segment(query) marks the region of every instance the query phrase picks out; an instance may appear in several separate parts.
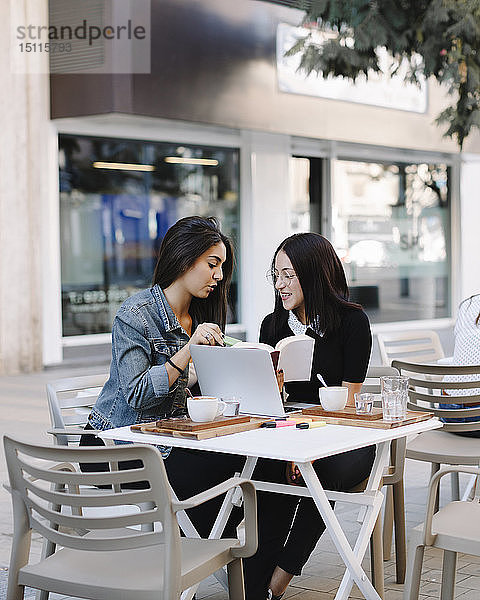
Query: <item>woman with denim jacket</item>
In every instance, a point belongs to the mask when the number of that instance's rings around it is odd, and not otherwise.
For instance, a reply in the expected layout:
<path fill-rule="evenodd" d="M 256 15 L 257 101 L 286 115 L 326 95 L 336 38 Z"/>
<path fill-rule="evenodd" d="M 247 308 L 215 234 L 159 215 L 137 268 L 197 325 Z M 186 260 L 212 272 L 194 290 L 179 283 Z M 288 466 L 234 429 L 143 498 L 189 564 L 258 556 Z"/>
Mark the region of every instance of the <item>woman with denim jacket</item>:
<path fill-rule="evenodd" d="M 186 389 L 188 378 L 191 344 L 224 345 L 222 331 L 226 324 L 227 296 L 233 268 L 233 251 L 229 239 L 221 233 L 216 219 L 194 216 L 181 219 L 168 230 L 161 245 L 151 288 L 138 292 L 126 300 L 116 314 L 112 329 L 112 358 L 109 377 L 91 411 L 86 429 L 103 430 L 186 414 Z M 192 474 L 196 470 L 188 468 L 203 454 L 165 447 L 160 447 L 172 485 L 180 498 L 192 494 Z M 237 465 L 231 465 L 230 457 L 221 465 L 214 464 L 216 456 L 210 456 L 211 471 L 219 471 L 218 480 L 222 481 L 222 472 L 228 471 L 227 478 Z M 81 445 L 95 445 L 102 441 L 86 433 L 81 440 Z M 209 487 L 209 482 L 205 481 L 203 488 Z"/>
<path fill-rule="evenodd" d="M 112 358 L 109 377 L 89 417 L 89 424 L 95 429 L 101 430 L 168 417 L 185 413 L 185 390 L 187 383 L 191 344 L 223 345 L 222 331 L 226 323 L 227 294 L 233 267 L 232 247 L 227 237 L 222 234 L 214 218 L 188 217 L 178 221 L 167 232 L 162 242 L 151 288 L 138 292 L 126 300 L 117 312 L 112 329 Z"/>
<path fill-rule="evenodd" d="M 227 295 L 233 267 L 233 252 L 229 239 L 220 232 L 215 218 L 187 217 L 179 221 L 168 230 L 162 242 L 151 288 L 141 291 L 126 300 L 117 313 L 112 327 L 112 357 L 110 376 L 91 411 L 86 429 L 102 430 L 184 414 L 191 344 L 224 345 L 222 332 L 226 323 Z M 242 470 L 245 459 L 240 456 L 178 448 L 161 447 L 161 451 L 171 486 L 181 501 L 225 480 Z M 187 511 L 201 537 L 207 537 L 218 513 L 223 498 L 218 498 Z M 244 562 L 246 595 L 248 600 L 259 600 L 258 582 L 263 580 L 262 539 L 257 554 Z M 286 466 L 280 461 L 258 461 L 257 472 L 261 469 L 263 478 L 277 482 L 283 475 Z M 269 513 L 277 495 L 263 494 L 258 502 L 258 519 Z M 234 509 L 223 535 L 236 538 L 235 528 L 242 516 L 240 509 Z M 103 442 L 92 435 L 83 435 L 80 445 L 95 445 Z M 119 467 L 128 468 L 127 463 Z"/>

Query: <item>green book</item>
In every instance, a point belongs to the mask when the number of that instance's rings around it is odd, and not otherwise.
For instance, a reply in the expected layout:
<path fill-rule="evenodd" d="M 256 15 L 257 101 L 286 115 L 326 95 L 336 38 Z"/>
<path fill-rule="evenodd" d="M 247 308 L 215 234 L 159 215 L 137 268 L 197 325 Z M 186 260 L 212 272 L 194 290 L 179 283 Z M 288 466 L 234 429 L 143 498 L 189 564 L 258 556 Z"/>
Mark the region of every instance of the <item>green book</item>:
<path fill-rule="evenodd" d="M 225 346 L 230 347 L 236 344 L 241 341 L 241 340 L 225 335 L 223 339 L 224 340 Z"/>

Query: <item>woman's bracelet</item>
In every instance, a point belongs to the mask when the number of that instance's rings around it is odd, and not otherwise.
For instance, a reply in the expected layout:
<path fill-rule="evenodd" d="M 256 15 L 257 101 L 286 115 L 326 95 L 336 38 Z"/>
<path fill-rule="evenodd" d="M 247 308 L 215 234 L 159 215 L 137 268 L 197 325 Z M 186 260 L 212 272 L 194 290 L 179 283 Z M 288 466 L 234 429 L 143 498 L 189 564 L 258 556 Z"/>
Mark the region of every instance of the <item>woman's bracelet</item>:
<path fill-rule="evenodd" d="M 183 375 L 184 371 L 179 367 L 169 358 L 167 358 L 166 361 L 167 362 L 173 367 L 182 375 Z"/>

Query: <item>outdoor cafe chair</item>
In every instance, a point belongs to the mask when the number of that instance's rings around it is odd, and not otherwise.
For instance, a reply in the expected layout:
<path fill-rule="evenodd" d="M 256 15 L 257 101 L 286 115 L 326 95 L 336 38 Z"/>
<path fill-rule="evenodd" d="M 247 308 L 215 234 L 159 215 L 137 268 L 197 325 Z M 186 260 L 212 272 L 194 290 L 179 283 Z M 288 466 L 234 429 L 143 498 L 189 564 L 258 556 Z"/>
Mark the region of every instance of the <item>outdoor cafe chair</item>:
<path fill-rule="evenodd" d="M 49 413 L 52 428 L 48 431 L 54 436 L 56 444 L 65 445 L 78 444 L 81 434 L 85 433 L 83 429 L 87 422 L 88 416 L 92 407 L 95 403 L 102 388 L 108 377 L 107 373 L 58 379 L 48 383 L 46 387 Z M 94 435 L 96 431 L 92 430 L 86 434 Z"/>
<path fill-rule="evenodd" d="M 48 431 L 54 438 L 55 443 L 59 445 L 77 447 L 82 434 L 96 436 L 98 432 L 94 430 L 84 430 L 91 408 L 95 403 L 102 388 L 108 377 L 108 373 L 57 379 L 47 383 L 46 388 L 47 398 L 51 427 Z M 82 511 L 87 515 L 100 517 L 138 512 L 142 508 L 131 503 L 127 505 L 118 505 L 113 507 L 93 506 Z M 42 551 L 42 558 L 46 558 L 55 551 L 55 546 L 52 541 L 45 539 Z M 48 600 L 49 594 L 44 591 L 38 591 L 36 600 Z M 113 440 L 108 440 L 99 445 L 115 446 Z M 151 523 L 146 523 L 141 526 L 142 530 L 147 530 L 151 527 Z M 91 486 L 91 494 L 99 493 L 97 487 Z M 72 464 L 69 468 L 79 471 L 78 464 Z M 120 491 L 120 485 L 115 485 L 116 491 Z M 113 463 L 113 468 L 117 470 L 118 466 Z"/>
<path fill-rule="evenodd" d="M 406 561 L 405 513 L 404 502 L 404 470 L 406 439 L 401 437 L 391 443 L 391 459 L 382 479 L 381 486 L 386 486 L 385 508 L 383 526 L 379 514 L 372 536 L 370 548 L 371 552 L 372 574 L 372 580 L 380 596 L 380 587 L 383 583 L 383 560 L 389 560 L 391 555 L 392 537 L 393 527 L 395 532 L 396 583 L 403 583 L 405 579 Z M 380 376 L 394 376 L 400 374 L 396 368 L 383 366 L 369 366 L 365 381 L 362 387 L 362 393 L 380 394 Z"/>
<path fill-rule="evenodd" d="M 406 583 L 404 590 L 404 600 L 418 600 L 424 552 L 427 546 L 443 549 L 443 565 L 441 585 L 441 600 L 453 600 L 455 593 L 455 577 L 458 552 L 472 555 L 480 556 L 480 490 L 477 483 L 473 500 L 466 501 L 453 501 L 435 512 L 435 507 L 440 479 L 448 473 L 456 472 L 467 473 L 478 476 L 480 472 L 478 468 L 453 466 L 443 468 L 435 474 L 430 483 L 425 522 L 417 526 L 410 532 L 409 553 L 409 560 Z"/>
<path fill-rule="evenodd" d="M 432 330 L 411 330 L 413 331 L 395 332 L 385 332 L 376 334 L 381 358 L 383 366 L 390 366 L 393 360 L 402 360 L 410 362 L 424 363 L 435 362 L 445 356 L 438 334 Z"/>
<path fill-rule="evenodd" d="M 469 422 L 472 417 L 480 418 L 480 402 L 480 394 L 454 396 L 456 390 L 474 390 L 480 388 L 480 365 L 462 366 L 454 366 L 431 364 L 420 364 L 401 361 L 393 361 L 392 365 L 404 374 L 409 376 L 409 397 L 407 407 L 412 410 L 429 412 L 442 419 L 460 419 L 465 422 L 445 422 L 441 429 L 421 433 L 407 444 L 406 457 L 412 459 L 431 463 L 431 472 L 432 476 L 439 470 L 441 464 L 478 466 L 480 462 L 480 439 L 452 434 L 472 431 L 480 429 L 480 420 Z M 465 408 L 440 408 L 440 404 L 464 404 Z M 461 376 L 461 381 L 445 381 L 446 376 Z M 459 498 L 455 495 L 454 500 Z"/>
<path fill-rule="evenodd" d="M 249 480 L 235 477 L 181 502 L 173 499 L 160 452 L 153 446 L 128 444 L 111 447 L 76 448 L 61 446 L 42 446 L 26 443 L 5 435 L 4 445 L 13 505 L 14 530 L 8 581 L 7 600 L 22 600 L 25 586 L 69 596 L 102 600 L 115 597 L 132 600 L 173 600 L 179 598 L 182 591 L 199 582 L 223 566 L 227 565 L 230 599 L 244 600 L 242 558 L 251 556 L 257 549 L 256 504 L 255 488 Z M 245 519 L 245 540 L 242 545 L 238 539 L 205 539 L 181 537 L 176 515 L 222 494 L 237 486 L 243 492 Z M 149 508 L 127 515 L 114 515 L 107 518 L 93 518 L 85 515 L 84 507 L 117 506 L 130 503 Z M 36 532 L 52 543 L 56 550 L 52 555 L 35 562 L 30 556 L 31 532 Z M 52 463 L 110 463 L 111 471 L 86 473 L 51 469 Z M 119 461 L 139 461 L 127 470 L 114 470 Z M 136 482 L 148 482 L 139 489 L 126 489 L 122 487 Z M 95 486 L 100 484 L 109 486 L 93 494 L 85 486 Z M 151 525 L 148 531 L 131 528 L 146 523 Z"/>

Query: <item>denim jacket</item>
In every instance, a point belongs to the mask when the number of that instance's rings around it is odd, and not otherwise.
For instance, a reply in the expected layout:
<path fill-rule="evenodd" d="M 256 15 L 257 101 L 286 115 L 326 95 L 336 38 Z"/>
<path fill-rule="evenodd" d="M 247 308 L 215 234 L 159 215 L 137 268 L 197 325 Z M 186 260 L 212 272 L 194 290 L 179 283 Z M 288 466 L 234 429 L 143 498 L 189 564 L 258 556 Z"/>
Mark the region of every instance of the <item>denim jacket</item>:
<path fill-rule="evenodd" d="M 159 286 L 155 284 L 152 288 L 141 291 L 128 298 L 119 309 L 114 321 L 112 331 L 112 359 L 109 379 L 105 384 L 89 416 L 89 424 L 95 429 L 102 430 L 156 420 L 167 416 L 183 414 L 185 410 L 185 390 L 188 378 L 188 367 L 179 377 L 173 386 L 169 388 L 166 360 L 173 355 L 188 342 L 189 338 L 179 323 Z"/>

